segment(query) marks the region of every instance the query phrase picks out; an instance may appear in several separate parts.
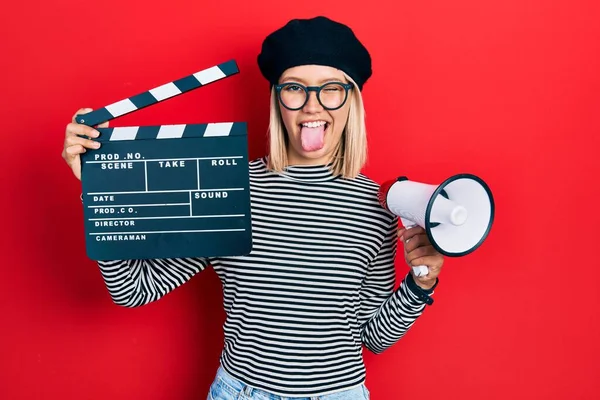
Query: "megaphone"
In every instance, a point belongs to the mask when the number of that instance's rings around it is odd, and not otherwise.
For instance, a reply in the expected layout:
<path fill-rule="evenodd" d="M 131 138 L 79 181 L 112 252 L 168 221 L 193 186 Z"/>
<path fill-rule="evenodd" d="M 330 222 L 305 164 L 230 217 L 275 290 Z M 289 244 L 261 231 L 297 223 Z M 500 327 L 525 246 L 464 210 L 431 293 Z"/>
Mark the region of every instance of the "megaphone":
<path fill-rule="evenodd" d="M 436 185 L 412 181 L 404 176 L 384 182 L 380 187 L 378 195 L 379 201 L 383 207 L 400 218 L 403 225 L 407 228 L 413 227 L 418 225 L 423 227 L 433 247 L 441 254 L 451 257 L 461 257 L 473 252 L 482 244 L 489 234 L 494 218 L 495 207 L 492 192 L 486 183 L 480 178 L 471 174 L 457 174 Z M 424 276 L 428 274 L 428 269 L 426 265 L 412 266 L 416 276 Z"/>

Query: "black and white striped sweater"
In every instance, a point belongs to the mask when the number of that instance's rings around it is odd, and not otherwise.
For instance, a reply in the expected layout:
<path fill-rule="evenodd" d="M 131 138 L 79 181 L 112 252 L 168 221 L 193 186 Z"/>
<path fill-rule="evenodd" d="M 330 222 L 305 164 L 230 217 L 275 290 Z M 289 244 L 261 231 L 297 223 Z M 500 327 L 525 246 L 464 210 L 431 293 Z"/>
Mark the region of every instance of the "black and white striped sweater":
<path fill-rule="evenodd" d="M 253 240 L 253 249 L 249 255 L 240 257 L 140 260 L 98 262 L 113 302 L 128 307 L 140 306 L 159 299 L 210 265 L 222 281 L 226 316 L 224 327 L 225 341 L 220 363 L 230 374 L 252 386 L 283 396 L 298 397 L 317 396 L 349 388 L 366 380 L 361 345 L 379 354 L 400 339 L 423 311 L 426 303 L 418 296 L 413 279 L 408 274 L 396 290 L 394 261 L 397 247 L 397 218 L 380 207 L 377 197 L 378 184 L 363 175 L 351 180 L 335 177 L 326 166 L 291 166 L 281 175 L 266 169 L 266 159 L 262 158 L 249 162 Z"/>

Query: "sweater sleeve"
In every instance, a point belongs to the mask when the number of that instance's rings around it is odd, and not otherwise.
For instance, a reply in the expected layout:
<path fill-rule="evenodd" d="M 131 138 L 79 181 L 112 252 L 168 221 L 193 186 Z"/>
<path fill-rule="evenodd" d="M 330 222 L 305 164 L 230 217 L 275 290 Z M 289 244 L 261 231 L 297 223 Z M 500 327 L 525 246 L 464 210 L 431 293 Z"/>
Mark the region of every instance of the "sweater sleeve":
<path fill-rule="evenodd" d="M 113 302 L 124 307 L 135 307 L 144 305 L 157 300 L 189 280 L 196 274 L 204 270 L 209 264 L 209 259 L 203 258 L 175 258 L 169 259 L 122 260 L 106 261 L 97 261 L 99 268 Z"/>
<path fill-rule="evenodd" d="M 398 288 L 394 290 L 396 276 L 394 263 L 398 247 L 397 228 L 397 220 L 395 219 L 388 230 L 379 252 L 369 266 L 360 294 L 361 303 L 359 317 L 359 321 L 361 325 L 361 339 L 367 349 L 376 354 L 381 353 L 402 338 L 422 313 L 426 304 L 414 289 L 414 283 L 411 279 L 410 273 L 405 276 Z"/>

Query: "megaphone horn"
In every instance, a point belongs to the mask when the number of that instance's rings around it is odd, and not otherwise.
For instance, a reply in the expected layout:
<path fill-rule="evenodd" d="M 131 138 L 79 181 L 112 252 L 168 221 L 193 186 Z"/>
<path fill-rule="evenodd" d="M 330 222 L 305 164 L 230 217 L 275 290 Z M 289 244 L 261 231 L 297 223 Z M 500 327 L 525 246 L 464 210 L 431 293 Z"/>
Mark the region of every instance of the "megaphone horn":
<path fill-rule="evenodd" d="M 404 176 L 384 182 L 380 187 L 378 197 L 381 204 L 387 210 L 400 217 L 403 225 L 407 228 L 419 225 L 424 228 L 431 243 L 437 251 L 446 256 L 453 257 L 460 257 L 471 253 L 480 247 L 489 234 L 494 219 L 495 207 L 493 196 L 489 187 L 482 179 L 472 174 L 457 174 L 447 179 L 439 185 L 434 185 L 412 181 Z M 413 270 L 417 276 L 428 275 L 428 270 L 426 266 L 413 266 Z"/>

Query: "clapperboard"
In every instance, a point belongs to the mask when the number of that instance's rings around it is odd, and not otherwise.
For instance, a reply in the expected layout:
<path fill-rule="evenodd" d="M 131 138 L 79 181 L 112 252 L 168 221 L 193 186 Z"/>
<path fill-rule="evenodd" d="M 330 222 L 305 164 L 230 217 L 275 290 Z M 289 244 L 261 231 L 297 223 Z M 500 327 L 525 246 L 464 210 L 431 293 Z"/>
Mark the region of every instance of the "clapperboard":
<path fill-rule="evenodd" d="M 214 122 L 216 123 L 99 128 L 101 147 L 97 150 L 89 150 L 82 155 L 82 193 L 87 255 L 94 260 L 107 260 L 248 255 L 252 247 L 249 182 L 247 131 L 245 122 Z M 93 126 L 233 75 L 240 72 L 234 60 L 211 67 L 94 111 L 76 116 L 77 123 Z"/>

